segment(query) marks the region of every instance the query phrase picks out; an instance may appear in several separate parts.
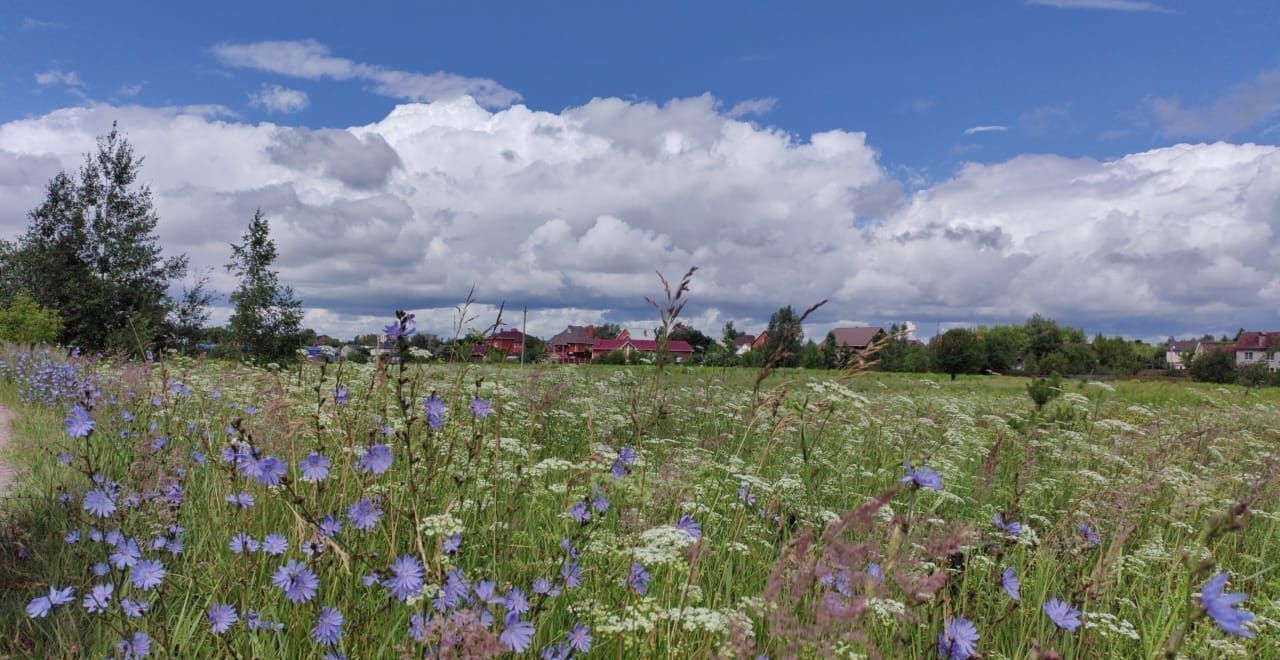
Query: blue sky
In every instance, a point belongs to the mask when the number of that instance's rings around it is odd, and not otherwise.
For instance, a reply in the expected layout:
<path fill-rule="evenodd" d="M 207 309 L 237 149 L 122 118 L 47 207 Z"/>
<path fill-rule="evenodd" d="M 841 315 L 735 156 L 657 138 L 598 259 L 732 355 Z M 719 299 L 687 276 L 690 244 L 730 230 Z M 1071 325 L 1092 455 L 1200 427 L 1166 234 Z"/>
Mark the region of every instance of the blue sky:
<path fill-rule="evenodd" d="M 334 234 L 354 243 L 392 225 L 396 232 L 362 245 L 373 265 L 396 261 L 377 251 L 414 235 L 423 241 L 417 256 L 447 260 L 456 273 L 495 272 L 542 286 L 498 286 L 487 302 L 524 298 L 546 311 L 546 322 L 638 316 L 630 280 L 651 267 L 624 272 L 616 258 L 569 261 L 536 250 L 554 239 L 609 255 L 610 241 L 648 241 L 660 266 L 700 261 L 708 274 L 706 324 L 734 318 L 758 324 L 785 294 L 834 296 L 823 323 L 909 319 L 929 325 L 995 322 L 1039 310 L 1100 330 L 1145 336 L 1229 329 L 1268 321 L 1256 303 L 1280 291 L 1267 274 L 1276 267 L 1272 150 L 1248 150 L 1246 143 L 1274 145 L 1280 134 L 1280 5 L 1270 2 L 1184 3 L 1136 0 L 1045 0 L 971 3 L 423 3 L 350 5 L 346 3 L 128 3 L 128 7 L 11 1 L 0 8 L 0 147 L 23 176 L 0 177 L 0 212 L 27 209 L 47 168 L 72 166 L 112 118 L 152 150 L 166 243 L 216 265 L 215 247 L 235 237 L 196 232 L 214 198 L 221 211 L 266 203 L 284 235 L 313 236 L 324 213 L 361 230 Z M 708 176 L 704 188 L 749 183 L 757 173 L 776 167 L 779 188 L 739 211 L 763 229 L 787 223 L 824 235 L 853 226 L 862 232 L 794 245 L 783 231 L 770 249 L 724 231 L 726 197 L 673 193 L 667 201 L 623 201 L 627 181 L 599 180 L 591 190 L 620 185 L 614 197 L 588 203 L 568 179 L 602 163 L 595 141 L 604 140 L 625 176 L 650 176 L 664 196 L 682 176 Z M 281 250 L 284 268 L 319 305 L 313 322 L 348 329 L 374 313 L 366 295 L 337 293 L 310 265 L 318 255 L 299 240 Z M 837 254 L 813 287 L 787 286 L 729 271 L 742 261 L 809 257 Z M 263 181 L 202 181 L 195 152 L 205 132 Z M 1063 294 L 1061 285 L 1015 295 L 1007 283 L 1065 271 L 1091 275 L 1091 297 Z M 1145 245 L 1138 232 L 1175 232 L 1184 240 L 1202 230 L 1253 238 L 1236 245 Z M 514 232 L 510 260 L 479 266 L 479 241 L 466 227 Z M 445 172 L 473 204 L 419 199 L 435 172 Z M 535 152 L 534 166 L 517 172 L 468 158 L 479 147 L 516 161 Z M 418 296 L 416 303 L 430 309 L 458 296 L 462 276 Z M 405 207 L 373 220 L 343 213 L 391 199 Z M 388 278 L 348 263 L 336 269 L 389 292 Z M 1159 301 L 1134 307 L 1106 293 L 1130 285 Z M 584 160 L 555 175 L 539 169 L 568 150 Z M 716 172 L 694 159 L 672 166 L 670 155 L 725 156 Z M 527 184 L 535 173 L 563 194 L 550 202 Z M 415 164 L 423 141 L 454 158 Z M 704 209 L 670 225 L 656 218 L 670 209 Z M 434 112 L 392 113 L 415 102 L 432 102 Z M 1193 286 L 1171 280 L 1190 271 L 1209 283 Z M 533 145 L 549 131 L 568 137 L 555 145 Z M 829 130 L 840 137 L 834 149 L 813 137 Z M 1060 207 L 1044 211 L 1059 220 L 1034 219 L 1035 204 Z M 21 217 L 4 219 L 5 234 L 21 231 Z M 464 92 L 481 108 L 450 105 Z M 621 281 L 617 295 L 595 284 Z M 209 199 L 182 196 L 203 188 Z"/>
<path fill-rule="evenodd" d="M 813 3 L 802 9 L 773 2 L 707 3 L 369 3 L 356 10 L 348 3 L 130 3 L 127 11 L 108 4 L 8 2 L 0 10 L 3 93 L 0 120 L 45 112 L 74 100 L 65 91 L 36 85 L 34 71 L 76 71 L 90 98 L 125 100 L 119 89 L 142 84 L 136 102 L 156 104 L 224 104 L 255 120 L 269 113 L 245 106 L 247 73 L 231 74 L 209 51 L 215 43 L 315 39 L 343 57 L 409 71 L 444 71 L 496 80 L 534 108 L 554 111 L 605 96 L 662 100 L 710 93 L 729 104 L 757 98 L 777 99 L 767 122 L 802 135 L 833 128 L 867 131 L 888 162 L 934 177 L 946 175 L 959 160 L 992 161 L 1029 151 L 1107 157 L 1170 143 L 1143 108 L 1151 98 L 1175 98 L 1189 104 L 1207 103 L 1279 64 L 1280 5 L 1273 2 L 1151 3 L 1148 11 L 1065 8 L 1017 2 Z M 377 121 L 396 101 L 362 92 L 358 85 L 331 81 L 295 81 L 313 101 L 287 122 L 310 126 L 344 126 Z M 1266 141 L 1274 122 L 1211 137 Z M 966 128 L 1004 125 L 1008 131 L 965 135 Z"/>

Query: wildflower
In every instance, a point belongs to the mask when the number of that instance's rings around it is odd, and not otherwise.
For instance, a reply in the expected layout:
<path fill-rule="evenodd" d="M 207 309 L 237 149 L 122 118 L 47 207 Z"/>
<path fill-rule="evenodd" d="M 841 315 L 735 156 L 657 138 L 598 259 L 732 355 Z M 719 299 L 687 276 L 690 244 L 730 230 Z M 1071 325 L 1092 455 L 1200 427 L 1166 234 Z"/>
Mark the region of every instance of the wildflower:
<path fill-rule="evenodd" d="M 740 484 L 738 491 L 738 500 L 744 502 L 751 506 L 755 505 L 756 501 L 756 498 L 749 485 L 745 484 Z"/>
<path fill-rule="evenodd" d="M 921 488 L 938 491 L 942 490 L 943 486 L 943 482 L 940 475 L 922 466 L 918 469 L 913 468 L 909 460 L 905 460 L 903 465 L 907 475 L 898 480 L 902 483 L 910 483 L 913 488 Z"/>
<path fill-rule="evenodd" d="M 1001 513 L 998 512 L 993 515 L 993 522 L 997 529 L 1012 536 L 1018 536 L 1022 530 L 1022 526 L 1020 522 L 1012 521 L 1005 521 Z"/>
<path fill-rule="evenodd" d="M 74 544 L 78 543 L 81 537 L 81 534 L 79 530 L 73 530 L 64 537 L 64 541 L 68 544 Z"/>
<path fill-rule="evenodd" d="M 1247 595 L 1243 593 L 1224 593 L 1224 588 L 1229 576 L 1226 572 L 1220 572 L 1207 581 L 1202 588 L 1200 598 L 1202 606 L 1206 612 L 1224 632 L 1249 638 L 1254 638 L 1254 632 L 1243 625 L 1256 618 L 1254 614 L 1245 610 L 1237 609 L 1238 605 L 1247 599 Z"/>
<path fill-rule="evenodd" d="M 104 562 L 97 562 L 90 568 L 94 576 L 99 577 L 105 576 L 110 571 L 110 567 Z"/>
<path fill-rule="evenodd" d="M 140 560 L 130 569 L 130 581 L 134 587 L 147 591 L 155 588 L 162 582 L 166 574 L 166 570 L 161 562 L 154 560 Z"/>
<path fill-rule="evenodd" d="M 882 568 L 878 563 L 872 562 L 867 565 L 866 571 L 867 575 L 871 577 L 871 579 L 878 583 L 882 583 L 884 580 L 884 573 Z"/>
<path fill-rule="evenodd" d="M 323 519 L 319 525 L 319 533 L 325 538 L 331 538 L 341 531 L 342 527 L 342 523 L 331 515 Z"/>
<path fill-rule="evenodd" d="M 564 581 L 565 585 L 568 589 L 574 589 L 580 586 L 581 582 L 581 567 L 579 563 L 575 561 L 570 561 L 561 566 L 561 575 Z"/>
<path fill-rule="evenodd" d="M 701 524 L 693 520 L 689 514 L 684 514 L 679 520 L 675 527 L 686 534 L 692 540 L 696 540 L 702 537 Z"/>
<path fill-rule="evenodd" d="M 593 493 L 592 502 L 592 506 L 597 512 L 602 513 L 607 512 L 610 506 L 610 501 L 602 494 L 597 490 Z"/>
<path fill-rule="evenodd" d="M 1043 605 L 1043 611 L 1059 628 L 1073 632 L 1081 626 L 1081 611 L 1071 605 L 1054 597 Z"/>
<path fill-rule="evenodd" d="M 252 463 L 249 467 L 249 476 L 266 486 L 275 486 L 279 484 L 286 474 L 287 468 L 286 463 L 275 456 L 265 456 Z"/>
<path fill-rule="evenodd" d="M 457 533 L 444 537 L 442 544 L 443 553 L 450 554 L 457 552 L 460 548 L 462 540 L 460 534 Z"/>
<path fill-rule="evenodd" d="M 310 601 L 315 595 L 318 589 L 319 583 L 318 577 L 301 562 L 294 559 L 278 569 L 272 576 L 272 583 L 285 592 L 286 598 L 294 604 Z"/>
<path fill-rule="evenodd" d="M 1020 601 L 1020 581 L 1013 567 L 1009 567 L 1004 570 L 1002 577 L 1002 585 L 1005 592 L 1013 601 Z"/>
<path fill-rule="evenodd" d="M 358 472 L 368 472 L 375 475 L 379 475 L 387 471 L 390 467 L 392 463 L 392 454 L 389 446 L 384 444 L 378 444 L 370 447 L 360 458 L 357 467 Z"/>
<path fill-rule="evenodd" d="M 644 595 L 647 591 L 650 579 L 650 573 L 640 564 L 633 561 L 627 580 L 627 584 L 639 594 Z"/>
<path fill-rule="evenodd" d="M 84 510 L 100 518 L 106 518 L 116 511 L 117 506 L 112 496 L 106 491 L 99 489 L 94 489 L 85 494 L 83 505 Z"/>
<path fill-rule="evenodd" d="M 976 653 L 977 642 L 980 636 L 976 627 L 972 621 L 964 618 L 947 619 L 944 624 L 944 632 L 938 634 L 938 657 L 950 660 L 966 660 Z"/>
<path fill-rule="evenodd" d="M 575 622 L 570 631 L 566 633 L 569 643 L 570 648 L 574 651 L 581 653 L 585 653 L 589 651 L 592 645 L 593 640 L 588 627 L 577 622 Z"/>
<path fill-rule="evenodd" d="M 341 385 L 336 388 L 335 393 L 334 400 L 337 405 L 344 405 L 348 403 L 349 399 L 349 390 L 344 386 Z"/>
<path fill-rule="evenodd" d="M 48 595 L 37 597 L 28 604 L 26 611 L 30 618 L 45 618 L 54 607 L 61 606 L 74 600 L 74 590 L 72 586 L 61 589 L 51 586 Z"/>
<path fill-rule="evenodd" d="M 361 580 L 364 587 L 370 587 L 380 583 L 381 579 L 380 575 L 376 572 L 375 572 L 364 575 Z"/>
<path fill-rule="evenodd" d="M 358 501 L 350 506 L 347 510 L 347 515 L 356 529 L 363 531 L 369 530 L 376 526 L 384 512 L 379 508 L 369 499 L 365 498 Z"/>
<path fill-rule="evenodd" d="M 244 492 L 239 493 L 233 493 L 226 495 L 224 499 L 233 506 L 239 508 L 249 508 L 253 506 L 255 502 L 254 498 L 250 493 Z"/>
<path fill-rule="evenodd" d="M 311 632 L 311 637 L 317 644 L 334 645 L 341 639 L 344 619 L 340 611 L 331 607 L 322 607 L 317 617 Z"/>
<path fill-rule="evenodd" d="M 80 438 L 87 437 L 95 430 L 95 423 L 85 408 L 79 405 L 76 405 L 65 420 L 66 429 L 69 436 L 75 438 Z"/>
<path fill-rule="evenodd" d="M 518 620 L 516 612 L 509 612 L 505 621 L 505 627 L 499 637 L 501 642 L 511 651 L 515 653 L 521 653 L 528 649 L 531 644 L 535 631 L 534 627 L 530 622 Z"/>
<path fill-rule="evenodd" d="M 193 450 L 190 454 L 191 459 L 198 465 L 204 465 L 207 459 L 205 455 L 200 452 Z"/>
<path fill-rule="evenodd" d="M 72 459 L 71 455 L 66 453 L 60 453 L 57 457 L 57 461 L 62 464 L 69 464 Z"/>
<path fill-rule="evenodd" d="M 309 482 L 317 482 L 323 480 L 328 476 L 330 463 L 328 458 L 315 452 L 313 452 L 299 462 L 299 467 L 302 477 L 302 481 Z"/>
<path fill-rule="evenodd" d="M 150 608 L 150 601 L 136 601 L 129 599 L 122 599 L 120 602 L 120 607 L 127 617 L 132 618 L 139 618 Z"/>
<path fill-rule="evenodd" d="M 214 634 L 220 635 L 228 631 L 238 620 L 238 616 L 235 607 L 229 604 L 217 604 L 210 607 L 207 611 L 207 616 Z"/>
<path fill-rule="evenodd" d="M 634 463 L 637 455 L 635 449 L 629 446 L 625 446 L 619 450 L 618 456 L 611 467 L 611 471 L 615 481 L 620 480 L 628 474 L 630 466 Z"/>
<path fill-rule="evenodd" d="M 541 655 L 542 660 L 571 660 L 573 653 L 570 643 L 559 643 L 552 646 L 545 647 Z"/>
<path fill-rule="evenodd" d="M 138 658 L 145 658 L 150 654 L 151 639 L 145 632 L 137 631 L 128 639 L 119 641 L 117 645 L 117 651 L 123 659 Z"/>
<path fill-rule="evenodd" d="M 108 560 L 114 568 L 122 570 L 134 566 L 141 558 L 141 550 L 135 540 L 130 539 L 128 540 L 123 540 L 116 546 L 116 550 L 108 557 Z"/>
<path fill-rule="evenodd" d="M 258 611 L 249 610 L 245 614 L 246 627 L 251 631 L 262 630 L 277 632 L 284 628 L 283 623 L 266 621 L 262 620 Z"/>
<path fill-rule="evenodd" d="M 433 429 L 439 429 L 443 427 L 444 419 L 446 408 L 444 401 L 433 392 L 423 403 L 424 412 L 427 416 L 428 425 Z"/>
<path fill-rule="evenodd" d="M 545 578 L 538 578 L 533 581 L 531 589 L 533 593 L 544 596 L 559 596 L 560 590 L 552 585 L 550 581 Z"/>
<path fill-rule="evenodd" d="M 93 614 L 105 611 L 110 603 L 114 589 L 114 585 L 110 583 L 106 583 L 93 586 L 90 593 L 84 596 L 82 603 L 85 609 L 89 614 Z"/>
<path fill-rule="evenodd" d="M 474 587 L 474 592 L 479 600 L 487 604 L 495 604 L 502 603 L 503 600 L 494 598 L 496 583 L 490 580 L 478 582 Z"/>
<path fill-rule="evenodd" d="M 1090 523 L 1084 521 L 1078 528 L 1079 531 L 1089 545 L 1096 546 L 1100 544 L 1100 536 Z"/>
<path fill-rule="evenodd" d="M 261 544 L 262 551 L 270 555 L 275 556 L 282 555 L 287 551 L 288 545 L 287 539 L 282 535 L 273 533 L 265 536 Z"/>
<path fill-rule="evenodd" d="M 503 602 L 504 606 L 511 612 L 524 613 L 529 610 L 529 603 L 523 592 L 518 587 L 513 587 L 508 593 Z"/>
<path fill-rule="evenodd" d="M 228 544 L 230 551 L 234 554 L 242 554 L 256 552 L 260 547 L 258 542 L 251 536 L 242 532 L 234 535 L 231 539 Z"/>
<path fill-rule="evenodd" d="M 394 598 L 404 601 L 417 594 L 423 586 L 424 567 L 419 559 L 410 555 L 404 555 L 395 560 L 390 567 L 390 576 L 384 579 L 383 585 Z"/>
<path fill-rule="evenodd" d="M 482 419 L 492 413 L 491 402 L 477 397 L 472 400 L 469 407 L 474 416 Z"/>
<path fill-rule="evenodd" d="M 569 512 L 570 516 L 577 522 L 583 524 L 588 524 L 591 520 L 591 513 L 585 502 L 579 501 L 570 507 Z"/>

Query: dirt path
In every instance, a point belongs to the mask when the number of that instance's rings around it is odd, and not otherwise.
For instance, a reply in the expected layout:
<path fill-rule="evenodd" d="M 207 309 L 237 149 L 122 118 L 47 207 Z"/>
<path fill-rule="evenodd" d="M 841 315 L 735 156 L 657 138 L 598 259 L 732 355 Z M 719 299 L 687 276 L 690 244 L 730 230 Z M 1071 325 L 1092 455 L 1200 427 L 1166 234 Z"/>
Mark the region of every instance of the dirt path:
<path fill-rule="evenodd" d="M 11 424 L 14 414 L 7 408 L 0 406 L 0 497 L 7 495 L 9 487 L 15 475 L 15 471 L 4 459 L 11 433 Z"/>

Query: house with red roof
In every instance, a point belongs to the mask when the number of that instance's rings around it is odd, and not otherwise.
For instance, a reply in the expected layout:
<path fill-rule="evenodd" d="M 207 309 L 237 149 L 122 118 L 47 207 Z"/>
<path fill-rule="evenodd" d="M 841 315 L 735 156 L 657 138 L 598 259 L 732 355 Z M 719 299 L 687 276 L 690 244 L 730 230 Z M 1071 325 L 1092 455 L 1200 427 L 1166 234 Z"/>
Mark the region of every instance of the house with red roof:
<path fill-rule="evenodd" d="M 632 339 L 629 334 L 625 331 L 614 339 L 596 339 L 592 347 L 592 355 L 594 359 L 616 350 L 621 351 L 630 361 L 635 353 L 652 356 L 658 352 L 658 342 L 654 339 Z M 672 357 L 674 362 L 681 363 L 687 362 L 694 352 L 692 346 L 687 342 L 680 340 L 670 340 L 667 346 L 667 351 Z"/>
<path fill-rule="evenodd" d="M 865 326 L 849 327 L 834 328 L 831 332 L 834 338 L 836 357 L 836 364 L 845 364 L 856 355 L 861 353 L 879 339 L 885 336 L 883 329 L 879 327 Z"/>
<path fill-rule="evenodd" d="M 596 340 L 594 325 L 582 326 L 569 325 L 566 329 L 552 337 L 547 343 L 549 357 L 552 362 L 564 364 L 574 364 L 589 363 L 592 358 L 592 346 Z"/>
<path fill-rule="evenodd" d="M 1231 350 L 1235 353 L 1237 366 L 1245 366 L 1264 362 L 1270 372 L 1280 370 L 1280 332 L 1266 332 L 1248 331 L 1240 334 Z"/>
<path fill-rule="evenodd" d="M 483 358 L 495 352 L 499 352 L 508 357 L 519 357 L 525 344 L 526 335 L 517 329 L 509 329 L 492 334 L 476 344 L 472 352 L 473 358 Z"/>

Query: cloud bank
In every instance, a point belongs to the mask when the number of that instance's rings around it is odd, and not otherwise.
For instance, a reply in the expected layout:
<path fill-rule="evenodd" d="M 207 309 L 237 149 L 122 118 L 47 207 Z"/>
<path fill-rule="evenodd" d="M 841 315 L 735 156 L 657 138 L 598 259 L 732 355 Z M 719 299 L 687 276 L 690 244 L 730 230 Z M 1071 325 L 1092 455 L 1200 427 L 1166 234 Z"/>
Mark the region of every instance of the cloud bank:
<path fill-rule="evenodd" d="M 812 336 L 842 319 L 873 321 L 912 320 L 920 324 L 1017 320 L 1037 310 L 1094 329 L 1142 335 L 1214 331 L 1270 323 L 1280 287 L 1280 149 L 1250 144 L 1183 144 L 1103 161 L 1034 154 L 988 165 L 968 164 L 950 178 L 910 194 L 892 177 L 864 133 L 834 130 L 802 137 L 737 119 L 710 95 L 654 104 L 606 97 L 552 114 L 517 105 L 494 111 L 465 95 L 431 103 L 400 105 L 381 121 L 364 126 L 319 130 L 237 122 L 217 109 L 94 105 L 0 124 L 0 233 L 16 236 L 56 170 L 74 167 L 115 119 L 146 159 L 143 174 L 156 194 L 162 240 L 169 250 L 189 252 L 195 265 L 220 266 L 257 207 L 267 213 L 280 249 L 281 275 L 305 300 L 313 328 L 341 334 L 370 331 L 395 308 L 420 309 L 430 329 L 447 329 L 453 308 L 474 284 L 481 304 L 530 308 L 531 330 L 548 334 L 566 322 L 643 321 L 651 316 L 640 297 L 657 293 L 655 269 L 673 277 L 698 264 L 689 313 L 710 333 L 728 318 L 759 328 L 782 303 L 803 307 L 825 297 L 832 300 L 809 330 Z M 232 284 L 220 273 L 214 284 L 227 292 Z M 329 75 L 321 62 L 313 75 Z"/>

